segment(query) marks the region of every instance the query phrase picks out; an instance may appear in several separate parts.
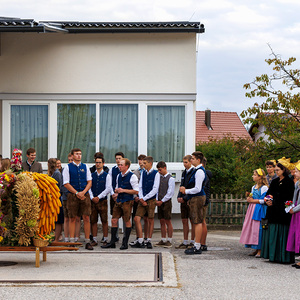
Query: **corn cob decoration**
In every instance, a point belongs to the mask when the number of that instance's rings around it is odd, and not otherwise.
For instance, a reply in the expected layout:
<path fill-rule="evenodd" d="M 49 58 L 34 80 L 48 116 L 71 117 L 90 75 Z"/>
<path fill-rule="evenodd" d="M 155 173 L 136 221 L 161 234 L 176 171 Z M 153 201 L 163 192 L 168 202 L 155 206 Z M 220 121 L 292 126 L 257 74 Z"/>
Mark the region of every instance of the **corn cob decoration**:
<path fill-rule="evenodd" d="M 33 179 L 36 183 L 39 189 L 40 204 L 39 223 L 39 233 L 43 235 L 50 234 L 55 228 L 55 221 L 57 221 L 57 216 L 59 213 L 61 205 L 60 196 L 60 191 L 57 185 L 57 181 L 51 177 L 46 174 L 37 173 L 33 172 L 32 175 Z"/>

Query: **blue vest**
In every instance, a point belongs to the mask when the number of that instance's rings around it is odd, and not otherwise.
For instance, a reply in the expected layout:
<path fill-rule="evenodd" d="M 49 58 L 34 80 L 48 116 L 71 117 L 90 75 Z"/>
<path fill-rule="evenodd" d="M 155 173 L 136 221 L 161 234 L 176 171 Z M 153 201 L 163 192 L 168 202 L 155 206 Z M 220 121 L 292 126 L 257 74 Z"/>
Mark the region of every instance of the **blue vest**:
<path fill-rule="evenodd" d="M 133 174 L 132 172 L 128 172 L 124 178 L 120 173 L 118 177 L 118 188 L 126 189 L 130 190 L 131 189 L 132 191 L 132 185 L 130 184 L 130 180 Z M 117 202 L 119 202 L 123 203 L 134 199 L 132 194 L 123 193 L 119 193 L 117 198 Z"/>
<path fill-rule="evenodd" d="M 116 166 L 115 165 L 112 169 L 112 183 L 113 191 L 115 190 L 116 186 L 116 182 L 117 176 L 120 172 L 119 168 Z"/>
<path fill-rule="evenodd" d="M 86 165 L 81 163 L 78 168 L 75 164 L 69 162 L 68 167 L 69 167 L 70 181 L 71 186 L 79 192 L 83 191 L 85 188 L 87 184 L 87 169 Z"/>
<path fill-rule="evenodd" d="M 189 194 L 187 195 L 188 200 L 194 197 L 201 196 L 205 195 L 204 186 L 203 188 L 203 183 L 204 183 L 206 178 L 206 174 L 205 169 L 201 166 L 193 171 L 193 173 L 190 178 L 188 184 L 186 188 L 189 189 L 194 188 L 195 186 L 195 176 L 197 171 L 201 169 L 204 172 L 205 176 L 205 177 L 202 183 L 202 188 L 200 192 L 195 194 Z"/>
<path fill-rule="evenodd" d="M 146 196 L 153 188 L 155 177 L 157 172 L 158 171 L 154 170 L 150 173 L 148 175 L 146 171 L 143 172 L 142 183 L 142 187 L 143 195 Z"/>
<path fill-rule="evenodd" d="M 95 197 L 96 197 L 105 190 L 106 186 L 106 179 L 108 174 L 105 172 L 98 176 L 97 171 L 93 173 L 92 174 L 92 186 L 91 190 L 94 198 Z M 107 199 L 106 195 L 105 197 L 100 199 L 101 200 Z"/>

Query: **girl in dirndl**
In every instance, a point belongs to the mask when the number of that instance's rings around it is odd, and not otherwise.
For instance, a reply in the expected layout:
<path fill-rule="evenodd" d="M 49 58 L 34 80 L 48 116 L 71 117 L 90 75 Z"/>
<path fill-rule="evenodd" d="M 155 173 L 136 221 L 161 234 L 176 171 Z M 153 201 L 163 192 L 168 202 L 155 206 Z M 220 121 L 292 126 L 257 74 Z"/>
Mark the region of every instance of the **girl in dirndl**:
<path fill-rule="evenodd" d="M 253 171 L 252 179 L 256 184 L 252 187 L 251 196 L 247 197 L 247 201 L 249 204 L 245 218 L 242 230 L 240 239 L 240 243 L 245 244 L 245 247 L 255 249 L 254 251 L 248 255 L 253 256 L 260 257 L 261 251 L 262 232 L 261 219 L 265 217 L 267 207 L 264 203 L 264 198 L 268 189 L 268 186 L 265 173 L 262 169 L 257 169 Z"/>

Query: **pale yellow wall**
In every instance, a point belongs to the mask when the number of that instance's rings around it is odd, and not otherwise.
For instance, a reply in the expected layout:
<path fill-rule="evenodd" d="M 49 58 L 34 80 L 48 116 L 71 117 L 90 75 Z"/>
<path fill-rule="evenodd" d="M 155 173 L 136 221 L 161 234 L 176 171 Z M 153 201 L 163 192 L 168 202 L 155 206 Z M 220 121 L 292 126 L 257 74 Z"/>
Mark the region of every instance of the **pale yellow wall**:
<path fill-rule="evenodd" d="M 69 34 L 47 33 L 3 33 L 1 38 L 0 73 L 0 93 L 196 93 L 196 33 L 185 33 L 169 34 L 165 33 L 125 34 Z"/>

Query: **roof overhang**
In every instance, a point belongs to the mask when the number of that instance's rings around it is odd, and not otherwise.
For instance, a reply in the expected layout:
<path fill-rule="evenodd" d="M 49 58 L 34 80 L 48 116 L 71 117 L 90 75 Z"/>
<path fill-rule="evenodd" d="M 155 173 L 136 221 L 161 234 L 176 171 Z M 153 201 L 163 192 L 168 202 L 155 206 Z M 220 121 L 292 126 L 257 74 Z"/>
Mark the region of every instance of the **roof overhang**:
<path fill-rule="evenodd" d="M 176 22 L 76 22 L 72 21 L 68 22 L 54 21 L 43 21 L 37 22 L 32 19 L 22 19 L 6 18 L 0 17 L 0 32 L 50 32 L 73 33 L 118 33 L 159 32 L 185 32 L 204 33 L 205 31 L 204 25 L 199 22 L 190 22 L 186 21 Z"/>
<path fill-rule="evenodd" d="M 0 17 L 0 32 L 44 32 L 44 27 L 37 22 L 32 19 L 22 19 L 6 18 Z"/>

